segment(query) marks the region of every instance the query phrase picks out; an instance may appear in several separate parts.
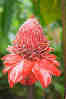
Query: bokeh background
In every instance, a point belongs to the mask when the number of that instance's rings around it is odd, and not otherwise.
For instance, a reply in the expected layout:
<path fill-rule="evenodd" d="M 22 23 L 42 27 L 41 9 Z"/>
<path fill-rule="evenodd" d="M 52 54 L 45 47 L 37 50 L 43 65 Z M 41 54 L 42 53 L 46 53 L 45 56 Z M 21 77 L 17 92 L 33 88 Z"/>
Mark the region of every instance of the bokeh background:
<path fill-rule="evenodd" d="M 29 18 L 33 15 L 38 19 L 44 30 L 44 34 L 48 39 L 50 43 L 50 46 L 54 48 L 55 49 L 54 53 L 57 57 L 57 60 L 61 63 L 60 68 L 62 72 L 61 76 L 57 78 L 55 77 L 53 77 L 52 84 L 47 88 L 43 89 L 40 84 L 41 83 L 36 83 L 33 87 L 32 93 L 35 98 L 36 99 L 64 99 L 64 75 L 63 71 L 64 71 L 63 52 L 62 37 L 62 13 L 61 0 L 0 0 L 0 58 L 8 53 L 6 50 L 6 49 L 11 43 L 15 38 L 16 34 L 16 33 L 21 25 Z M 23 86 L 19 84 L 15 85 L 14 88 L 10 89 L 9 86 L 8 81 L 8 77 L 7 75 L 3 75 L 2 70 L 4 66 L 3 67 L 3 63 L 0 59 L 0 94 L 1 98 L 0 99 L 2 98 L 4 99 L 4 96 L 25 96 L 24 99 L 27 99 L 29 92 L 28 93 L 29 87 L 27 86 Z"/>

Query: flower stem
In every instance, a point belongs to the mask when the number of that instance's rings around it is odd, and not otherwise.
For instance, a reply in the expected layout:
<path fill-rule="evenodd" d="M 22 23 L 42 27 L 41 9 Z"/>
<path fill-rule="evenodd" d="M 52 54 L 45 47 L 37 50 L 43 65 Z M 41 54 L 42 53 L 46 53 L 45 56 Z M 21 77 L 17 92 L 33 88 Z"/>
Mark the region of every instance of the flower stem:
<path fill-rule="evenodd" d="M 28 98 L 26 99 L 34 99 L 34 86 L 30 86 L 28 92 L 29 90 L 28 94 Z"/>

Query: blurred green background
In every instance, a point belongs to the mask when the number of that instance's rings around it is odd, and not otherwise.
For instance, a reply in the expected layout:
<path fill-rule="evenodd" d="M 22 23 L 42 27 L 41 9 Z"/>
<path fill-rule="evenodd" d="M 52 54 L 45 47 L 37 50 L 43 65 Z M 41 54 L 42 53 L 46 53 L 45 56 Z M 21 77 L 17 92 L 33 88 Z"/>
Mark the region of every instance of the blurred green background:
<path fill-rule="evenodd" d="M 44 30 L 44 34 L 45 34 L 49 41 L 51 46 L 54 48 L 55 48 L 54 54 L 57 56 L 57 60 L 59 61 L 61 65 L 60 66 L 60 70 L 61 68 L 62 72 L 61 76 L 57 78 L 55 77 L 53 77 L 52 84 L 47 88 L 43 89 L 39 83 L 36 83 L 34 86 L 34 93 L 35 99 L 40 99 L 44 98 L 49 99 L 64 99 L 64 72 L 63 74 L 64 69 L 63 54 L 62 37 L 62 17 L 61 0 L 0 0 L 0 58 L 8 53 L 6 50 L 6 49 L 11 43 L 11 41 L 13 41 L 19 28 L 24 22 L 26 20 L 33 15 L 35 15 L 37 19 L 38 19 Z M 27 97 L 28 92 L 28 88 L 23 86 L 19 84 L 16 85 L 13 89 L 9 89 L 8 80 L 7 75 L 3 75 L 2 73 L 3 65 L 2 61 L 0 59 L 0 96 L 3 95 L 8 95 L 8 93 L 12 95 L 22 96 L 26 96 Z M 42 97 L 43 96 L 45 97 Z"/>

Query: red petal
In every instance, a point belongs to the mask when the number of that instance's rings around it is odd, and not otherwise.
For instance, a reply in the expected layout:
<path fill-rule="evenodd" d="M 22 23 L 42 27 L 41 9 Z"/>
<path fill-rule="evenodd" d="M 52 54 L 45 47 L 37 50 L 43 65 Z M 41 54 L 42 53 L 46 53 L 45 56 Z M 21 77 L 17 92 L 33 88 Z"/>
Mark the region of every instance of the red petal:
<path fill-rule="evenodd" d="M 57 69 L 56 65 L 55 65 L 51 62 L 45 59 L 41 61 L 40 64 L 37 64 L 41 66 L 39 67 L 49 71 L 50 73 L 56 76 L 60 76 L 61 72 L 59 69 Z"/>
<path fill-rule="evenodd" d="M 16 54 L 9 54 L 5 56 L 1 59 L 4 60 L 4 64 L 6 67 L 9 66 L 13 66 L 17 64 L 22 58 L 22 57 Z"/>
<path fill-rule="evenodd" d="M 39 69 L 35 68 L 34 67 L 33 72 L 37 80 L 39 80 L 43 88 L 47 87 L 51 82 L 51 77 L 49 72 L 44 70 L 40 71 Z"/>
<path fill-rule="evenodd" d="M 14 84 L 11 80 L 9 83 L 10 83 L 10 88 L 13 88 Z"/>
<path fill-rule="evenodd" d="M 16 65 L 16 67 L 14 67 L 11 71 L 10 69 L 10 74 L 8 71 L 9 75 L 9 79 L 8 77 L 9 82 L 12 81 L 14 83 L 20 82 L 19 81 L 20 78 L 20 81 L 22 76 L 23 78 L 22 73 L 24 62 L 24 60 L 21 61 L 21 62 Z"/>
<path fill-rule="evenodd" d="M 15 83 L 11 80 L 10 79 L 10 71 L 8 71 L 8 80 L 10 88 L 13 88 L 14 84 Z"/>
<path fill-rule="evenodd" d="M 2 74 L 5 74 L 13 68 L 13 66 L 8 66 L 10 67 L 5 67 L 2 72 L 4 73 Z"/>
<path fill-rule="evenodd" d="M 28 80 L 24 79 L 20 81 L 21 84 L 26 85 L 31 85 L 35 83 L 37 81 L 34 75 L 35 74 L 31 74 L 30 76 L 29 74 Z"/>
<path fill-rule="evenodd" d="M 34 65 L 35 64 L 31 61 L 27 60 L 24 61 L 23 72 L 23 78 L 24 78 L 29 75 L 32 70 L 32 69 Z"/>

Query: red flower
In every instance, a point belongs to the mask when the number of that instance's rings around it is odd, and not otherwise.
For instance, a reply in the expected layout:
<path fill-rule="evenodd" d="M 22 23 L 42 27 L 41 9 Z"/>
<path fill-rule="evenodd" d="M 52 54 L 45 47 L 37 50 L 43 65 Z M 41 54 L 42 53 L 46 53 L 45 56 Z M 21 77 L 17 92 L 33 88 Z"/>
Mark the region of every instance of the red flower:
<path fill-rule="evenodd" d="M 60 62 L 56 61 L 56 56 L 52 54 L 49 54 L 49 52 L 53 50 L 53 49 L 49 47 L 48 41 L 44 35 L 43 36 L 43 32 L 42 28 L 38 22 L 35 18 L 31 18 L 27 20 L 21 27 L 18 32 L 16 36 L 16 40 L 14 40 L 13 45 L 8 47 L 7 50 L 12 54 L 9 54 L 3 57 L 2 60 L 4 60 L 5 69 L 4 67 L 3 72 L 4 73 L 8 72 L 8 80 L 11 88 L 14 84 L 19 83 L 23 84 L 24 85 L 31 85 L 38 81 L 40 81 L 41 84 L 43 88 L 47 87 L 51 82 L 52 75 L 59 76 L 60 76 L 60 70 L 58 70 L 59 63 Z"/>

